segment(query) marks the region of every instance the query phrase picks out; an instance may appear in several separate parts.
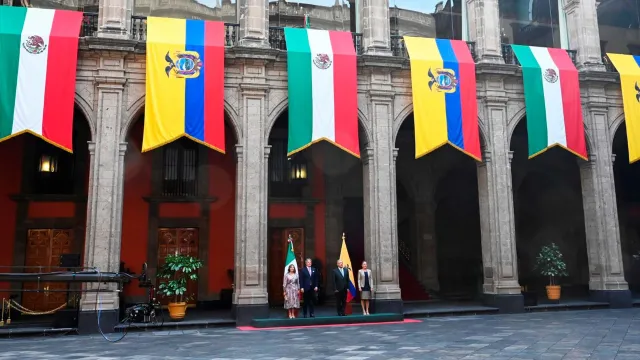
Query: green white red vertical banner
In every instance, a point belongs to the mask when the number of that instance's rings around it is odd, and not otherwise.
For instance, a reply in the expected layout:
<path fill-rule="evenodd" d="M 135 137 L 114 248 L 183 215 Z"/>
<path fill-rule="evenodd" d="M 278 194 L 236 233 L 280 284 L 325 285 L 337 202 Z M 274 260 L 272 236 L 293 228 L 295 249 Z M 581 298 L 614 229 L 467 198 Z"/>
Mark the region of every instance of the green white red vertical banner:
<path fill-rule="evenodd" d="M 298 152 L 319 141 L 327 141 L 359 158 L 357 91 L 357 60 L 351 32 L 330 31 L 301 28 L 285 28 L 285 38 L 287 45 L 289 112 L 289 127 L 288 150 L 289 155 Z"/>
<path fill-rule="evenodd" d="M 24 133 L 30 133 L 66 151 L 72 152 L 72 138 L 76 72 L 78 53 L 78 43 L 83 13 L 72 11 L 0 6 L 0 51 L 2 62 L 0 74 L 0 141 Z"/>

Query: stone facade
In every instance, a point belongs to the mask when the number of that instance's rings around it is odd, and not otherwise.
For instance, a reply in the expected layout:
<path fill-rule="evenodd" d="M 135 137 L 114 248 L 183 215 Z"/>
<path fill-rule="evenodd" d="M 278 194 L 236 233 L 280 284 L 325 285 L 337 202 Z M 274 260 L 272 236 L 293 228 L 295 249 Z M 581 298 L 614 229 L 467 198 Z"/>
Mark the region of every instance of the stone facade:
<path fill-rule="evenodd" d="M 239 0 L 240 16 L 239 46 L 229 47 L 226 53 L 225 108 L 238 140 L 235 150 L 237 173 L 235 288 L 233 299 L 239 323 L 268 311 L 266 254 L 267 248 L 267 172 L 270 149 L 268 137 L 275 120 L 287 108 L 286 53 L 270 48 L 268 40 L 268 3 L 263 0 Z M 124 155 L 126 151 L 126 135 L 133 122 L 143 111 L 145 91 L 145 64 L 144 43 L 130 39 L 131 0 L 100 0 L 98 37 L 82 38 L 79 57 L 76 100 L 90 124 L 92 140 L 89 144 L 91 161 L 85 258 L 85 266 L 97 267 L 103 271 L 118 271 L 120 254 Z M 477 164 L 484 280 L 483 291 L 488 302 L 508 311 L 522 310 L 516 251 L 510 140 L 515 127 L 525 114 L 521 70 L 515 65 L 503 64 L 498 23 L 498 0 L 467 0 L 470 38 L 476 44 L 479 117 L 483 148 L 483 161 Z M 401 290 L 399 285 L 396 186 L 396 170 L 397 156 L 396 137 L 402 123 L 412 112 L 409 63 L 406 59 L 391 56 L 388 1 L 370 0 L 362 8 L 364 54 L 359 57 L 359 119 L 366 138 L 366 148 L 362 151 L 365 218 L 365 255 L 377 276 L 376 301 L 379 310 L 401 311 Z M 624 278 L 613 171 L 612 143 L 615 132 L 624 120 L 617 73 L 605 72 L 601 61 L 593 1 L 565 0 L 571 48 L 577 51 L 577 65 L 581 72 L 581 89 L 589 155 L 589 161 L 579 161 L 588 253 L 590 289 L 597 298 L 606 299 L 618 306 L 630 306 L 630 294 Z M 417 189 L 424 216 L 419 225 L 425 240 L 431 236 L 429 185 L 434 181 L 423 181 Z M 417 248 L 422 281 L 433 284 L 433 270 L 424 264 L 433 263 L 427 241 Z M 95 296 L 86 295 L 82 302 L 83 318 L 94 322 Z M 117 294 L 102 297 L 102 309 L 118 309 Z"/>

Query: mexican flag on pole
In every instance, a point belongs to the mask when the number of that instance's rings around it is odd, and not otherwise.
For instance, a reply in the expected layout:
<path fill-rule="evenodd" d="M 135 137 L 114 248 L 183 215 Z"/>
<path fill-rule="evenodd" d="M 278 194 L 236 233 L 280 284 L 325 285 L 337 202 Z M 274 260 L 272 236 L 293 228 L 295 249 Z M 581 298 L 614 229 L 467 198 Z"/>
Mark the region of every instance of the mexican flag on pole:
<path fill-rule="evenodd" d="M 288 155 L 302 150 L 319 141 L 327 141 L 359 158 L 357 94 L 357 60 L 351 32 L 330 31 L 301 28 L 285 28 L 285 38 L 287 46 L 289 110 L 289 122 Z"/>
<path fill-rule="evenodd" d="M 39 137 L 52 144 L 67 151 L 72 152 L 72 138 L 76 69 L 78 54 L 78 41 L 83 16 L 81 12 L 18 7 L 0 6 L 0 52 L 2 56 L 2 69 L 0 73 L 0 141 L 27 132 Z"/>
<path fill-rule="evenodd" d="M 566 50 L 557 48 L 551 48 L 533 47 L 521 45 L 512 45 L 514 53 L 522 66 L 527 122 L 527 127 L 530 159 L 554 146 L 560 146 L 586 160 L 587 156 L 578 72 Z"/>
<path fill-rule="evenodd" d="M 288 269 L 290 265 L 294 266 L 296 270 L 296 275 L 298 272 L 297 262 L 296 260 L 294 251 L 293 246 L 293 240 L 290 234 L 288 237 L 288 250 L 285 262 L 284 273 L 285 276 L 288 272 Z"/>

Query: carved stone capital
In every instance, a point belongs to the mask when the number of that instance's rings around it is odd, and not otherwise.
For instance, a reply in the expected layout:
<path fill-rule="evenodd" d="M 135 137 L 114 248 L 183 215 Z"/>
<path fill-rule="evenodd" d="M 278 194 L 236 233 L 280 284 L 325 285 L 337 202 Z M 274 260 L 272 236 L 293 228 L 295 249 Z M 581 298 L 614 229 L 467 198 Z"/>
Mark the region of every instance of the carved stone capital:
<path fill-rule="evenodd" d="M 244 153 L 244 149 L 243 145 L 239 144 L 236 144 L 235 147 L 235 154 L 238 162 L 239 162 L 243 159 Z"/>
<path fill-rule="evenodd" d="M 120 143 L 119 144 L 119 155 L 122 157 L 124 157 L 126 153 L 128 147 L 128 143 L 126 142 L 122 142 Z"/>
<path fill-rule="evenodd" d="M 611 157 L 612 165 L 615 164 L 616 156 L 616 154 L 612 154 Z"/>
<path fill-rule="evenodd" d="M 513 151 L 509 151 L 508 153 L 508 157 L 509 163 L 513 163 L 512 162 L 513 159 L 514 153 Z"/>
<path fill-rule="evenodd" d="M 97 144 L 93 141 L 90 141 L 86 144 L 88 144 L 88 149 L 90 156 L 91 156 L 95 155 L 96 145 Z"/>
<path fill-rule="evenodd" d="M 271 150 L 272 146 L 270 145 L 266 145 L 264 148 L 264 158 L 268 160 Z"/>

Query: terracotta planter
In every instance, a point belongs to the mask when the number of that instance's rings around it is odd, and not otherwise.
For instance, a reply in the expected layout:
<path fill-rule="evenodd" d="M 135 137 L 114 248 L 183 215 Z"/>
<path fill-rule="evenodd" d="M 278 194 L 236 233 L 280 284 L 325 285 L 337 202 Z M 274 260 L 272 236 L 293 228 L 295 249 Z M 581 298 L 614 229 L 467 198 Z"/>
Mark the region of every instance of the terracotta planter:
<path fill-rule="evenodd" d="M 557 285 L 547 285 L 546 288 L 547 296 L 549 300 L 559 300 L 561 296 L 561 286 Z"/>
<path fill-rule="evenodd" d="M 186 311 L 187 307 L 187 303 L 185 302 L 180 302 L 176 303 L 170 302 L 168 305 L 169 314 L 171 319 L 175 321 L 179 321 L 183 319 L 185 316 Z"/>

